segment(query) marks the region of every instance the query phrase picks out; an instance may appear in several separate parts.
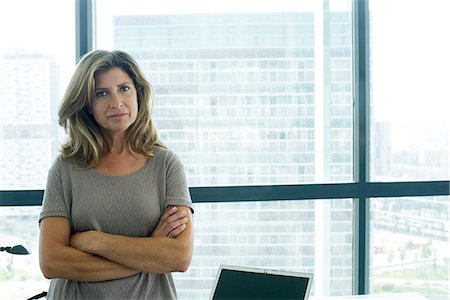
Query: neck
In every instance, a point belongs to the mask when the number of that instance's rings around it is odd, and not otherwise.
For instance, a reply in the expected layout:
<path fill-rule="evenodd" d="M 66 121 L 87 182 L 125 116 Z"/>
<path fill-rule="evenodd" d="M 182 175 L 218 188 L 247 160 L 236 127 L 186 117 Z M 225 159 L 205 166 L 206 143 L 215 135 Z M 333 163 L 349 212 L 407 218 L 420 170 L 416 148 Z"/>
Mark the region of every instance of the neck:
<path fill-rule="evenodd" d="M 128 154 L 129 152 L 127 144 L 124 142 L 120 142 L 122 143 L 112 143 L 110 144 L 107 152 L 110 154 L 114 155 L 121 156 L 125 154 Z"/>
<path fill-rule="evenodd" d="M 115 156 L 122 156 L 130 154 L 129 151 L 127 143 L 126 135 L 124 134 L 119 134 L 115 135 L 112 135 L 114 136 L 108 135 L 106 137 L 106 141 L 108 145 L 108 149 L 105 154 Z"/>

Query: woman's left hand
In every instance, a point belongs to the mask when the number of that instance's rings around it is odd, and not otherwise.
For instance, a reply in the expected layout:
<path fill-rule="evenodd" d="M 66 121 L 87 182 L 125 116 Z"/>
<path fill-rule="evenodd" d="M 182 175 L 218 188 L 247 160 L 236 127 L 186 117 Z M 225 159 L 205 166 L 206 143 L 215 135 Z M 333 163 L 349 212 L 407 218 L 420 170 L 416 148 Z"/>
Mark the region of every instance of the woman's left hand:
<path fill-rule="evenodd" d="M 153 237 L 169 237 L 174 238 L 178 236 L 182 232 L 186 229 L 186 224 L 188 220 L 186 216 L 187 212 L 184 210 L 188 208 L 186 208 L 179 210 L 175 205 L 166 209 L 164 213 L 161 217 L 156 227 L 153 231 L 151 235 Z"/>

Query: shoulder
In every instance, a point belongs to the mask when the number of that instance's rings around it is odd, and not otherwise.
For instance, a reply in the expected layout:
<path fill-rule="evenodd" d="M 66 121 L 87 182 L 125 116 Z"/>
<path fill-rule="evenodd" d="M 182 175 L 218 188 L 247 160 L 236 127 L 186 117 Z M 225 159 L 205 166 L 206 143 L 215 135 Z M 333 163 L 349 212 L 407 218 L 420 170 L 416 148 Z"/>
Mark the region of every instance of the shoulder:
<path fill-rule="evenodd" d="M 155 151 L 154 157 L 158 157 L 166 161 L 171 160 L 179 160 L 178 156 L 171 150 L 170 149 L 158 146 Z"/>
<path fill-rule="evenodd" d="M 58 155 L 55 159 L 50 169 L 50 172 L 61 175 L 60 174 L 67 172 L 74 169 L 75 168 L 75 164 L 72 160 L 65 158 L 61 155 Z"/>
<path fill-rule="evenodd" d="M 54 160 L 52 165 L 50 169 L 50 172 L 55 173 L 60 173 L 63 165 L 63 159 L 62 155 L 58 155 L 55 160 Z"/>
<path fill-rule="evenodd" d="M 154 159 L 159 162 L 165 166 L 165 168 L 174 168 L 172 167 L 178 168 L 182 168 L 182 163 L 177 154 L 171 150 L 167 148 L 159 147 L 158 146 L 152 159 Z"/>

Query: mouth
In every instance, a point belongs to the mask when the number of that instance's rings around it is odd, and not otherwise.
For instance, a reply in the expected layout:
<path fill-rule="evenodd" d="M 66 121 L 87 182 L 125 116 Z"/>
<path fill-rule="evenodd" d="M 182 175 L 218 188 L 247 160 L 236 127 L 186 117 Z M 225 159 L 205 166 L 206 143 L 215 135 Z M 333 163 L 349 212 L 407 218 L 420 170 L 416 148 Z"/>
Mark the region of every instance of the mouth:
<path fill-rule="evenodd" d="M 118 118 L 128 115 L 127 113 L 118 113 L 116 114 L 115 114 L 107 116 L 109 118 Z"/>

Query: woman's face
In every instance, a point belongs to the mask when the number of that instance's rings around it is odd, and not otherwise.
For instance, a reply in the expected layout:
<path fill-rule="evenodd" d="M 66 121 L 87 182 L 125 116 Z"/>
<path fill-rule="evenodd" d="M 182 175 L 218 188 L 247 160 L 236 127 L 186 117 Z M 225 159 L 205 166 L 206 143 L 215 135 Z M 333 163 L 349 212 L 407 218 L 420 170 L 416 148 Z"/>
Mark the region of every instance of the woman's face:
<path fill-rule="evenodd" d="M 95 90 L 93 99 L 91 101 L 90 109 L 96 122 L 108 133 L 112 136 L 123 134 L 136 120 L 138 111 L 137 92 L 132 79 L 121 69 L 116 66 L 107 71 L 97 73 L 95 77 Z"/>

